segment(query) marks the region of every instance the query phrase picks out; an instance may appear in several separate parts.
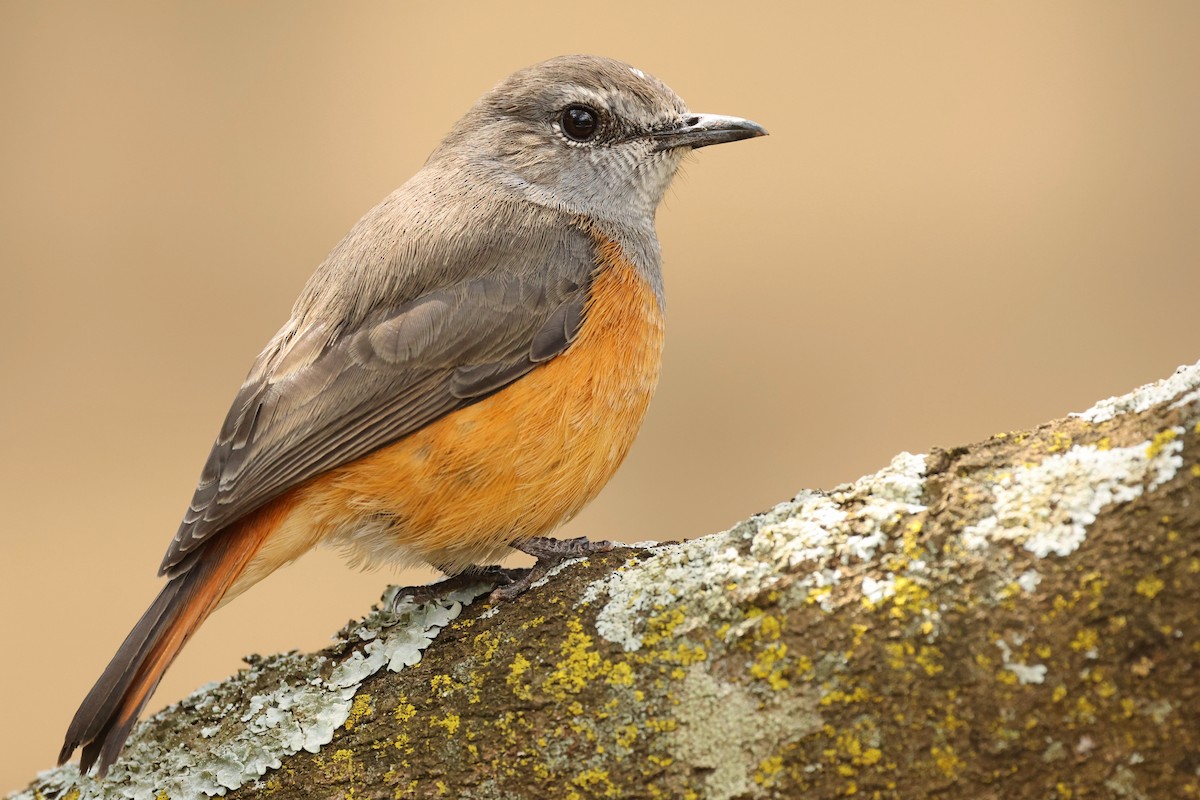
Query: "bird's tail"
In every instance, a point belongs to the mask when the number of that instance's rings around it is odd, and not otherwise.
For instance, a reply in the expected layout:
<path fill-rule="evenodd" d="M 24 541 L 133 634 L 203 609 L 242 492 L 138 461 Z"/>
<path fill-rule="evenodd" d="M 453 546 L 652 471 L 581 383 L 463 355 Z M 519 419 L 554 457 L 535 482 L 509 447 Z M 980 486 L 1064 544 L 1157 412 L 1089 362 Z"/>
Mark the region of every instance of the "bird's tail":
<path fill-rule="evenodd" d="M 82 747 L 80 769 L 82 773 L 98 762 L 98 774 L 103 777 L 120 752 L 139 714 L 153 694 L 164 673 L 201 623 L 210 615 L 261 547 L 273 527 L 274 516 L 262 509 L 218 534 L 198 551 L 186 570 L 174 575 L 136 624 L 80 706 L 69 726 L 58 764 L 65 763 L 77 747 Z"/>

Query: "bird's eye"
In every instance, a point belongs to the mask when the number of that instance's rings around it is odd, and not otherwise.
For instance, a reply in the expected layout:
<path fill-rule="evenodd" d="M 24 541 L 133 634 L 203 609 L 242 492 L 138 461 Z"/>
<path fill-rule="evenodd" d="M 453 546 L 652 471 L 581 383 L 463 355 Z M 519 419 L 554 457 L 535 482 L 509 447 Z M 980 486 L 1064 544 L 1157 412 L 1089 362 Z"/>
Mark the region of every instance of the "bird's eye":
<path fill-rule="evenodd" d="M 584 105 L 571 105 L 563 110 L 560 120 L 561 129 L 570 139 L 581 142 L 591 139 L 599 129 L 599 114 L 595 109 Z"/>

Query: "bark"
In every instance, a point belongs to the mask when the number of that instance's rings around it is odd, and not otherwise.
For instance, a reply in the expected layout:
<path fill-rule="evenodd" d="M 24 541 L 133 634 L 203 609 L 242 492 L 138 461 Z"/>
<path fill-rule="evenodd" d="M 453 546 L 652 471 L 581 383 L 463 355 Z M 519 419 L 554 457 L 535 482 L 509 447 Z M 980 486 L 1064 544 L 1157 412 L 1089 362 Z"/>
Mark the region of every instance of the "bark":
<path fill-rule="evenodd" d="M 165 797 L 386 798 L 928 798 L 1196 797 L 1200 793 L 1200 373 L 1199 363 L 1166 380 L 1031 431 L 1000 434 L 972 446 L 897 457 L 886 469 L 828 493 L 806 492 L 725 532 L 682 543 L 623 549 L 569 567 L 518 600 L 495 607 L 485 602 L 486 585 L 419 606 L 372 612 L 320 653 L 254 659 L 240 674 L 197 693 L 141 725 L 106 783 L 80 776 L 73 764 L 41 775 L 19 798 Z"/>

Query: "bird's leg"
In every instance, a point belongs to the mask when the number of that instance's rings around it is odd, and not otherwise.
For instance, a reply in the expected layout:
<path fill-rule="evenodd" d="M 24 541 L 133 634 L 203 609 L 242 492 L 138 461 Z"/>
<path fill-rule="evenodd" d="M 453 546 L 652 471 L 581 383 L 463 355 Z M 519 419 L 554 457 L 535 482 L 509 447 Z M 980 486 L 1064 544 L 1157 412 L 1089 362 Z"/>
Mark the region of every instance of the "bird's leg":
<path fill-rule="evenodd" d="M 418 605 L 430 602 L 449 593 L 485 582 L 491 581 L 499 587 L 511 585 L 529 570 L 522 568 L 506 568 L 499 565 L 486 565 L 468 569 L 433 583 L 405 587 L 398 589 L 391 602 L 391 610 L 395 612 L 400 602 L 406 598 L 410 598 L 414 604 Z"/>
<path fill-rule="evenodd" d="M 534 537 L 509 545 L 512 547 L 537 559 L 536 564 L 522 576 L 496 588 L 491 594 L 489 599 L 493 602 L 510 600 L 522 594 L 554 568 L 566 560 L 610 551 L 616 547 L 615 543 L 608 541 L 590 541 L 585 537 L 564 540 L 547 537 Z"/>

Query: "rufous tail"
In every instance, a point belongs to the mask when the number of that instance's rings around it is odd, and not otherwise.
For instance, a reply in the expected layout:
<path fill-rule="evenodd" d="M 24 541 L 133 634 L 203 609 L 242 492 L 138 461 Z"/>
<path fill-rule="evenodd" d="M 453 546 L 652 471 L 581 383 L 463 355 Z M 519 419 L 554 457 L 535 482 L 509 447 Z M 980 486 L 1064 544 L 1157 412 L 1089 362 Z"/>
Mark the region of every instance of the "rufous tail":
<path fill-rule="evenodd" d="M 78 709 L 68 729 L 58 763 L 65 764 L 76 748 L 81 747 L 80 770 L 86 773 L 95 763 L 102 778 L 116 759 L 141 711 L 153 694 L 164 673 L 193 634 L 214 609 L 257 552 L 272 528 L 272 515 L 261 510 L 245 518 L 204 544 L 182 571 L 172 577 L 134 627 Z"/>

